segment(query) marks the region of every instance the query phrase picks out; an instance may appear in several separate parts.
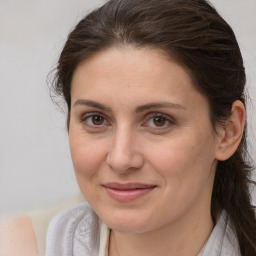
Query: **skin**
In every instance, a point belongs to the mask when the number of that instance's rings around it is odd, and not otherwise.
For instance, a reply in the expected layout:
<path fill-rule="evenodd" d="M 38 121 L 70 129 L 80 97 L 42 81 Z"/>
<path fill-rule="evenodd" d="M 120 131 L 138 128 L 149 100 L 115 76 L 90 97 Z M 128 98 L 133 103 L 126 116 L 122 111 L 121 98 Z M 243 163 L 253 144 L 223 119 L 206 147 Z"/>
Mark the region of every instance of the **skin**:
<path fill-rule="evenodd" d="M 245 116 L 243 106 L 238 102 L 233 108 L 234 118 L 229 120 L 226 128 L 220 128 L 218 137 L 214 132 L 210 120 L 208 100 L 195 89 L 189 76 L 185 69 L 160 51 L 149 49 L 134 49 L 129 47 L 120 49 L 112 48 L 99 53 L 79 65 L 74 73 L 71 90 L 71 106 L 69 132 L 71 154 L 78 183 L 82 193 L 105 224 L 112 229 L 110 240 L 110 255 L 196 255 L 208 238 L 213 227 L 210 211 L 210 203 L 215 172 L 218 159 L 229 157 L 240 142 Z M 110 197 L 104 185 L 110 182 L 126 183 L 133 182 L 154 185 L 154 189 L 137 199 L 128 201 L 119 201 Z M 148 106 L 159 102 L 162 106 Z"/>
<path fill-rule="evenodd" d="M 36 237 L 33 228 L 32 221 L 30 217 L 26 215 L 22 215 L 6 220 L 0 220 L 0 234 L 5 234 L 0 236 L 0 256 L 14 255 L 19 256 L 37 256 L 38 254 Z"/>

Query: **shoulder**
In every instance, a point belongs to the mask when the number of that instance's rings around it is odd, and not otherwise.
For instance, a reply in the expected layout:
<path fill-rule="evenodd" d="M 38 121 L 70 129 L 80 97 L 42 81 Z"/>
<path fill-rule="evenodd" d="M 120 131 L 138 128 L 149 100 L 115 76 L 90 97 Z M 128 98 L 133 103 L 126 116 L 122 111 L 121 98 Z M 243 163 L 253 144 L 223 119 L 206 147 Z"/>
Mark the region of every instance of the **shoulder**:
<path fill-rule="evenodd" d="M 80 193 L 78 195 L 70 199 L 63 202 L 56 203 L 55 205 L 49 207 L 37 209 L 28 213 L 11 218 L 7 219 L 1 219 L 0 215 L 0 256 L 24 256 L 34 256 L 36 255 L 41 256 L 45 255 L 46 239 L 47 232 L 48 226 L 52 219 L 61 212 L 64 211 L 72 206 L 84 201 L 84 199 Z"/>
<path fill-rule="evenodd" d="M 26 215 L 22 215 L 8 219 L 0 220 L 0 231 L 1 235 L 0 240 L 0 256 L 8 255 L 23 256 L 35 256 L 38 254 L 37 249 L 37 243 L 35 233 L 33 227 L 32 221 L 30 216 Z"/>
<path fill-rule="evenodd" d="M 80 256 L 81 252 L 84 255 L 92 255 L 93 250 L 97 251 L 99 245 L 100 225 L 101 221 L 87 202 L 84 202 L 63 211 L 54 217 L 51 221 L 49 225 L 47 233 L 46 250 L 46 255 L 54 255 L 61 255 L 62 249 L 64 246 L 66 251 L 70 252 L 73 250 L 72 248 L 79 248 Z M 78 249 L 74 249 L 76 251 Z"/>
<path fill-rule="evenodd" d="M 53 232 L 55 233 L 55 237 L 59 237 L 61 233 L 62 234 L 65 233 L 65 230 L 71 228 L 72 230 L 77 228 L 77 227 L 80 222 L 85 220 L 87 222 L 91 223 L 98 219 L 96 215 L 90 206 L 87 202 L 84 202 L 77 204 L 60 212 L 52 218 L 48 227 L 47 234 L 48 235 L 52 233 Z"/>

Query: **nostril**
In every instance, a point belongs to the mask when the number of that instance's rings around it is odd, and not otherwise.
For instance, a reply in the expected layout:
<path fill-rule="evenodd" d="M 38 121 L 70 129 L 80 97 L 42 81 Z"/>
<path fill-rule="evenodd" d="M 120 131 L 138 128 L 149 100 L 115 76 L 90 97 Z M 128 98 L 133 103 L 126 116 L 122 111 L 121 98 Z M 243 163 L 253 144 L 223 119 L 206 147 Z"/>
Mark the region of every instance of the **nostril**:
<path fill-rule="evenodd" d="M 114 171 L 119 172 L 125 172 L 127 171 L 141 168 L 143 164 L 143 158 L 141 154 L 134 152 L 133 152 L 129 154 L 119 152 L 115 154 L 112 152 L 110 152 L 107 157 L 106 161 L 108 166 Z"/>

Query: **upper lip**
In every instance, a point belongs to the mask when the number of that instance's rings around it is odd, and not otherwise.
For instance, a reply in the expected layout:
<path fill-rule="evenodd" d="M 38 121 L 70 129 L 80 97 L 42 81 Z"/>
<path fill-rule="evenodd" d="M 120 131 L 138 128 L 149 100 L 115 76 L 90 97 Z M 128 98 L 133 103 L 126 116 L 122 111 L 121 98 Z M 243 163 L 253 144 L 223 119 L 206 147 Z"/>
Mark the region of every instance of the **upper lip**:
<path fill-rule="evenodd" d="M 114 182 L 111 182 L 103 184 L 103 186 L 108 188 L 120 190 L 126 190 L 139 189 L 143 189 L 156 187 L 156 185 L 140 183 L 122 183 Z"/>

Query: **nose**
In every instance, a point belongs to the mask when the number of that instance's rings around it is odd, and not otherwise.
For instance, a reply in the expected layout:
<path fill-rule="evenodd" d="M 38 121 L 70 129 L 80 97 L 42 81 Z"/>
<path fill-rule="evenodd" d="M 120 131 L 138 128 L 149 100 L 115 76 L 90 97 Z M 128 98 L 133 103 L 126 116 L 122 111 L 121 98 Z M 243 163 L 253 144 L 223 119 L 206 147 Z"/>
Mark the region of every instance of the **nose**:
<path fill-rule="evenodd" d="M 111 144 L 108 152 L 107 159 L 106 161 L 109 167 L 114 171 L 120 173 L 124 173 L 130 170 L 134 170 L 139 169 L 143 166 L 144 160 L 142 152 L 139 151 L 139 145 L 137 141 L 136 137 L 131 131 L 123 129 L 119 129 L 119 131 L 118 131 L 113 135 Z"/>

